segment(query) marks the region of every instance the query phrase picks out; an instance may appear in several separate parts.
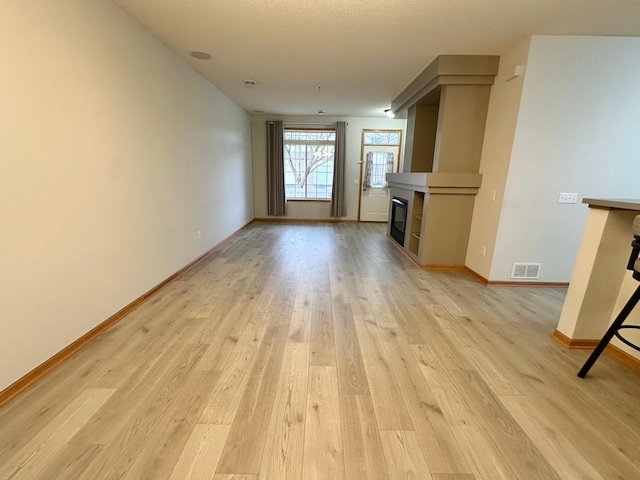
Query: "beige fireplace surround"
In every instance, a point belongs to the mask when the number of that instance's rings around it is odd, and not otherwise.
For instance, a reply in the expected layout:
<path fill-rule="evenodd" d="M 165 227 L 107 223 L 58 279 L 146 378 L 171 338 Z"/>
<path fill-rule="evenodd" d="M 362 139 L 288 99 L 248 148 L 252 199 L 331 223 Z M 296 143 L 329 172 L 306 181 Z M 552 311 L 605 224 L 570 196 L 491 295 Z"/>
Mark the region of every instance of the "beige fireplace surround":
<path fill-rule="evenodd" d="M 499 57 L 474 55 L 440 55 L 392 102 L 392 109 L 396 114 L 407 117 L 407 140 L 402 173 L 386 174 L 391 191 L 390 200 L 395 196 L 408 200 L 407 219 L 404 240 L 400 246 L 420 267 L 460 267 L 464 265 L 475 198 L 482 180 L 479 168 L 491 86 L 498 71 Z"/>

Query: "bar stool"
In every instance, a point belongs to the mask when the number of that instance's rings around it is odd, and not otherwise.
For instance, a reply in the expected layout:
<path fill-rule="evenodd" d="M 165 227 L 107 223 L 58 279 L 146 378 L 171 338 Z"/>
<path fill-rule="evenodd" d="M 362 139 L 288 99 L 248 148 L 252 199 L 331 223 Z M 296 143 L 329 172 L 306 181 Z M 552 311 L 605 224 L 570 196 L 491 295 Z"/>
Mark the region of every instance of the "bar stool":
<path fill-rule="evenodd" d="M 614 336 L 635 350 L 640 351 L 640 347 L 634 344 L 622 336 L 620 331 L 626 329 L 640 329 L 640 325 L 623 325 L 623 323 L 640 300 L 640 285 L 636 290 L 622 309 L 579 372 L 577 377 L 584 378 Z M 640 282 L 640 215 L 636 215 L 633 224 L 633 229 L 634 239 L 631 244 L 632 250 L 627 267 L 627 269 L 633 271 L 633 278 Z"/>

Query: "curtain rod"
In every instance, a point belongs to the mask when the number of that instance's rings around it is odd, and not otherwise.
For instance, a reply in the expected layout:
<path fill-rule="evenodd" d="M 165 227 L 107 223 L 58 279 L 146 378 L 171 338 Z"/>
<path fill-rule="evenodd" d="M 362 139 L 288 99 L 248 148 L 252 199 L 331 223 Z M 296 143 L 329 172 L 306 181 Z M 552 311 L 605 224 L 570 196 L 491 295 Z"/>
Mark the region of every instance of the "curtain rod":
<path fill-rule="evenodd" d="M 297 126 L 297 125 L 301 126 L 308 125 L 334 125 L 339 122 L 320 122 L 316 123 L 306 122 L 283 122 L 285 126 L 286 125 Z M 271 121 L 267 121 L 264 123 L 268 124 L 276 122 L 272 120 Z M 345 122 L 346 125 L 349 125 L 349 122 Z"/>

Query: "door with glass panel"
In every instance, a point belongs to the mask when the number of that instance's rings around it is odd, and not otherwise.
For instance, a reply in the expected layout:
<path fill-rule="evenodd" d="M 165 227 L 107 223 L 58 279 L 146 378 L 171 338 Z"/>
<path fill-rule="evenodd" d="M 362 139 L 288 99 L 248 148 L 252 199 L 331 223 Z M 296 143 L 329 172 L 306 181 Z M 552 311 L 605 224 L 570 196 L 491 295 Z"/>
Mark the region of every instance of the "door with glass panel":
<path fill-rule="evenodd" d="M 362 155 L 361 159 L 359 220 L 365 222 L 387 222 L 389 213 L 389 190 L 386 180 L 386 173 L 398 172 L 402 135 L 402 130 L 363 130 L 362 139 Z"/>

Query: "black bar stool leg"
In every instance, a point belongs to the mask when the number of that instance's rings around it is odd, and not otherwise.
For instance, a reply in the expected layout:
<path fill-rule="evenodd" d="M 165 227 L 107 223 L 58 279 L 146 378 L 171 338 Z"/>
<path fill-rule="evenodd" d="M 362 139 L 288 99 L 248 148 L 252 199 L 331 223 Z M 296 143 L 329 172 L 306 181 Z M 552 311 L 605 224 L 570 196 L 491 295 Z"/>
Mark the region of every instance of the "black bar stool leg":
<path fill-rule="evenodd" d="M 640 286 L 639 286 L 623 308 L 607 331 L 582 368 L 579 372 L 577 376 L 581 378 L 584 378 L 606 347 L 624 321 L 628 316 L 636 305 L 640 300 Z"/>

